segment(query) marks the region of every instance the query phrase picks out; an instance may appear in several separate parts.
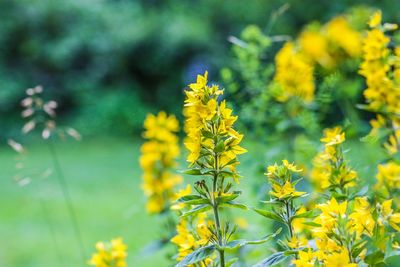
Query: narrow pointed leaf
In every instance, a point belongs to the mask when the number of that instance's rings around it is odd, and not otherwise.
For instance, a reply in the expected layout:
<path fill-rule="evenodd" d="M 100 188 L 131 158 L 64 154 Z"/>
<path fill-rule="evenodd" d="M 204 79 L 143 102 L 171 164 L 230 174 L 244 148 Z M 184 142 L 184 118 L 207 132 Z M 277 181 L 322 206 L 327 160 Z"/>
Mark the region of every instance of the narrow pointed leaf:
<path fill-rule="evenodd" d="M 286 222 L 279 216 L 273 212 L 271 212 L 264 210 L 256 208 L 253 208 L 253 210 L 257 212 L 259 214 L 267 218 L 272 219 L 279 222 L 284 223 Z"/>
<path fill-rule="evenodd" d="M 185 267 L 192 264 L 199 262 L 209 257 L 214 253 L 216 249 L 215 245 L 207 245 L 209 246 L 202 247 L 194 251 L 188 255 L 184 258 L 179 263 L 174 266 L 176 267 Z"/>
<path fill-rule="evenodd" d="M 277 235 L 281 232 L 282 228 L 279 228 L 276 232 L 268 235 L 261 239 L 257 240 L 251 240 L 253 241 L 242 239 L 232 240 L 226 244 L 225 248 L 231 250 L 236 249 L 242 247 L 246 245 L 255 244 L 261 244 L 266 242 Z"/>
<path fill-rule="evenodd" d="M 181 217 L 186 217 L 192 215 L 193 215 L 207 211 L 211 209 L 212 208 L 211 206 L 207 204 L 203 204 L 203 205 L 196 206 L 196 207 L 181 215 Z"/>
<path fill-rule="evenodd" d="M 287 258 L 287 256 L 283 254 L 285 253 L 283 252 L 276 252 L 267 258 L 263 260 L 255 265 L 252 266 L 255 267 L 262 267 L 273 266 L 281 262 Z"/>

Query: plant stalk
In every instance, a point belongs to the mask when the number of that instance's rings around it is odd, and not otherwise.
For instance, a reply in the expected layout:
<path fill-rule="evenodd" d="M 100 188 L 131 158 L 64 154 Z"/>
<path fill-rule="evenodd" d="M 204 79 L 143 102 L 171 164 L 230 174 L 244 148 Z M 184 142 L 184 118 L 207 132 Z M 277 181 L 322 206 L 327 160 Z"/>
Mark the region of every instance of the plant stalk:
<path fill-rule="evenodd" d="M 48 144 L 49 149 L 57 175 L 56 175 L 61 188 L 62 192 L 68 211 L 78 244 L 79 249 L 80 247 L 80 252 L 83 262 L 86 262 L 85 246 L 84 245 L 76 215 L 72 202 L 72 200 L 69 191 L 68 185 L 65 178 L 64 174 L 62 170 L 60 162 L 52 140 L 48 140 L 47 144 Z"/>

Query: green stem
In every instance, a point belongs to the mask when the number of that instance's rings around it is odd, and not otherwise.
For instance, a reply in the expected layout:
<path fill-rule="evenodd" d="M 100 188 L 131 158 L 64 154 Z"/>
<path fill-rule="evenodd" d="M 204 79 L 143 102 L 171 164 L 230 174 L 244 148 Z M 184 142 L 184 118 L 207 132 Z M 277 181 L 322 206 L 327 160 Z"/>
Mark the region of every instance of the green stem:
<path fill-rule="evenodd" d="M 59 261 L 62 266 L 65 266 L 65 264 L 63 260 L 61 252 L 60 247 L 57 241 L 53 223 L 52 222 L 49 215 L 49 212 L 46 205 L 45 201 L 41 198 L 39 198 L 39 203 L 40 203 L 43 214 L 43 218 L 44 217 L 46 222 L 48 225 L 50 234 L 56 250 L 58 258 Z"/>
<path fill-rule="evenodd" d="M 217 235 L 219 245 L 221 246 L 223 245 L 222 242 L 221 230 L 219 214 L 218 208 L 218 204 L 215 199 L 216 188 L 217 184 L 218 175 L 216 174 L 213 179 L 212 201 L 212 203 L 215 222 Z M 219 253 L 220 261 L 220 265 L 221 267 L 225 267 L 224 250 L 220 248 Z"/>
<path fill-rule="evenodd" d="M 212 202 L 214 217 L 218 242 L 218 244 L 221 248 L 223 246 L 223 242 L 221 234 L 222 232 L 220 222 L 218 207 L 218 203 L 216 202 L 215 195 L 218 191 L 217 190 L 218 179 L 219 173 L 219 167 L 218 154 L 214 152 L 214 174 L 213 179 L 212 194 L 211 198 Z M 225 262 L 224 251 L 223 249 L 219 249 L 220 267 L 225 267 Z M 213 122 L 211 131 L 214 135 L 214 144 L 216 147 L 217 143 L 217 132 L 215 124 Z"/>
<path fill-rule="evenodd" d="M 288 201 L 286 201 L 285 204 L 286 208 L 287 220 L 287 224 L 289 232 L 290 238 L 292 239 L 294 235 L 293 230 L 292 221 L 291 216 L 289 216 L 291 205 L 292 204 Z"/>
<path fill-rule="evenodd" d="M 57 174 L 57 178 L 61 187 L 64 199 L 66 203 L 69 214 L 73 227 L 77 240 L 83 262 L 86 262 L 85 248 L 84 245 L 79 226 L 74 208 L 72 202 L 67 183 L 63 172 L 61 166 L 59 159 L 53 144 L 52 140 L 48 140 L 47 145 L 48 143 L 49 150 L 52 157 L 55 170 Z"/>

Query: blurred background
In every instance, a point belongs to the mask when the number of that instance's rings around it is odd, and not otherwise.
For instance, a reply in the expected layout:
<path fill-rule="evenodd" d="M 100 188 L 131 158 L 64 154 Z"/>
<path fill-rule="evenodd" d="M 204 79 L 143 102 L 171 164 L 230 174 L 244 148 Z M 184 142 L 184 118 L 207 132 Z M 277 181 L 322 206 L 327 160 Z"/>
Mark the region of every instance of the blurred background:
<path fill-rule="evenodd" d="M 382 9 L 386 21 L 398 22 L 400 2 L 391 0 L 330 1 L 294 0 L 215 1 L 211 0 L 196 1 L 160 0 L 135 1 L 111 0 L 64 1 L 52 0 L 1 0 L 0 8 L 0 204 L 0 266 L 61 266 L 58 262 L 72 262 L 64 266 L 81 266 L 58 184 L 50 178 L 40 178 L 34 183 L 21 187 L 14 183 L 12 178 L 15 173 L 15 154 L 5 143 L 11 137 L 27 145 L 30 158 L 26 164 L 31 172 L 45 169 L 52 164 L 47 148 L 41 144 L 38 138 L 25 138 L 21 133 L 22 125 L 20 101 L 24 98 L 26 88 L 43 85 L 45 99 L 55 99 L 59 104 L 57 110 L 59 123 L 76 128 L 83 136 L 83 142 L 61 142 L 56 144 L 62 166 L 70 186 L 72 198 L 78 214 L 87 254 L 93 250 L 94 241 L 120 236 L 124 237 L 129 246 L 129 266 L 166 266 L 163 252 L 149 259 L 138 256 L 142 248 L 158 234 L 154 231 L 162 231 L 156 218 L 145 215 L 144 206 L 145 200 L 140 188 L 140 171 L 138 161 L 142 124 L 147 113 L 162 110 L 176 114 L 180 119 L 185 86 L 194 80 L 197 74 L 208 70 L 212 81 L 220 80 L 220 69 L 230 64 L 231 46 L 228 36 L 238 36 L 247 25 L 254 24 L 263 29 L 267 29 L 271 14 L 285 4 L 290 8 L 276 20 L 269 34 L 296 36 L 305 25 L 314 21 L 324 22 L 356 5 L 362 5 Z M 45 218 L 39 199 L 47 203 L 52 218 Z M 361 159 L 354 158 L 356 164 L 374 161 L 378 156 L 372 155 Z M 250 173 L 259 171 L 256 163 L 248 162 L 247 167 Z M 47 226 L 50 219 L 55 235 L 50 234 Z M 255 146 L 254 156 L 263 151 Z M 54 236 L 59 247 L 54 247 Z"/>

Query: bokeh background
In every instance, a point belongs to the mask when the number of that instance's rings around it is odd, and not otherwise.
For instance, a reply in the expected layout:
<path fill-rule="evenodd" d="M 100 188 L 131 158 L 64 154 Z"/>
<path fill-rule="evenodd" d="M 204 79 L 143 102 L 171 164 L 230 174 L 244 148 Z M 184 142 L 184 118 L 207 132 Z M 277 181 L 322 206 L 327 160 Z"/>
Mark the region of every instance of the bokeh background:
<path fill-rule="evenodd" d="M 166 266 L 165 251 L 160 251 L 153 255 L 147 255 L 141 250 L 163 230 L 157 218 L 146 215 L 144 207 L 145 199 L 140 188 L 140 171 L 138 161 L 142 124 L 147 113 L 162 110 L 176 114 L 180 119 L 185 86 L 194 80 L 197 74 L 208 70 L 212 81 L 218 81 L 220 69 L 230 64 L 231 45 L 227 40 L 230 35 L 238 36 L 246 25 L 255 24 L 266 30 L 272 13 L 286 3 L 290 8 L 275 22 L 270 34 L 295 36 L 307 24 L 315 20 L 324 22 L 356 5 L 364 5 L 382 9 L 386 21 L 398 22 L 400 6 L 398 1 L 322 1 L 304 0 L 204 1 L 153 0 L 139 1 L 72 0 L 68 1 L 48 0 L 1 0 L 0 5 L 0 234 L 0 266 L 59 266 L 62 261 L 67 266 L 80 266 L 81 262 L 58 184 L 51 176 L 37 179 L 24 187 L 13 183 L 16 155 L 5 143 L 11 137 L 28 146 L 27 168 L 32 172 L 47 168 L 52 163 L 47 148 L 35 137 L 27 138 L 21 134 L 22 121 L 20 102 L 27 88 L 40 84 L 45 88 L 44 96 L 59 102 L 58 121 L 62 124 L 73 126 L 83 135 L 82 142 L 65 141 L 56 144 L 62 166 L 70 186 L 72 199 L 77 212 L 88 257 L 96 241 L 122 236 L 129 246 L 129 266 Z M 242 169 L 250 176 L 242 185 L 250 192 L 244 196 L 255 203 L 258 197 L 250 193 L 252 187 L 263 179 L 259 174 L 259 164 L 254 158 L 272 160 L 279 157 L 279 143 L 254 145 L 251 130 L 243 128 L 250 153 L 243 157 Z M 363 166 L 379 158 L 379 149 L 370 144 L 362 158 L 350 152 L 354 165 Z M 41 201 L 45 202 L 51 218 L 46 218 Z M 358 170 L 367 177 L 374 176 L 367 170 Z M 49 232 L 48 221 L 53 225 L 54 236 Z M 181 166 L 185 166 L 183 157 Z"/>

